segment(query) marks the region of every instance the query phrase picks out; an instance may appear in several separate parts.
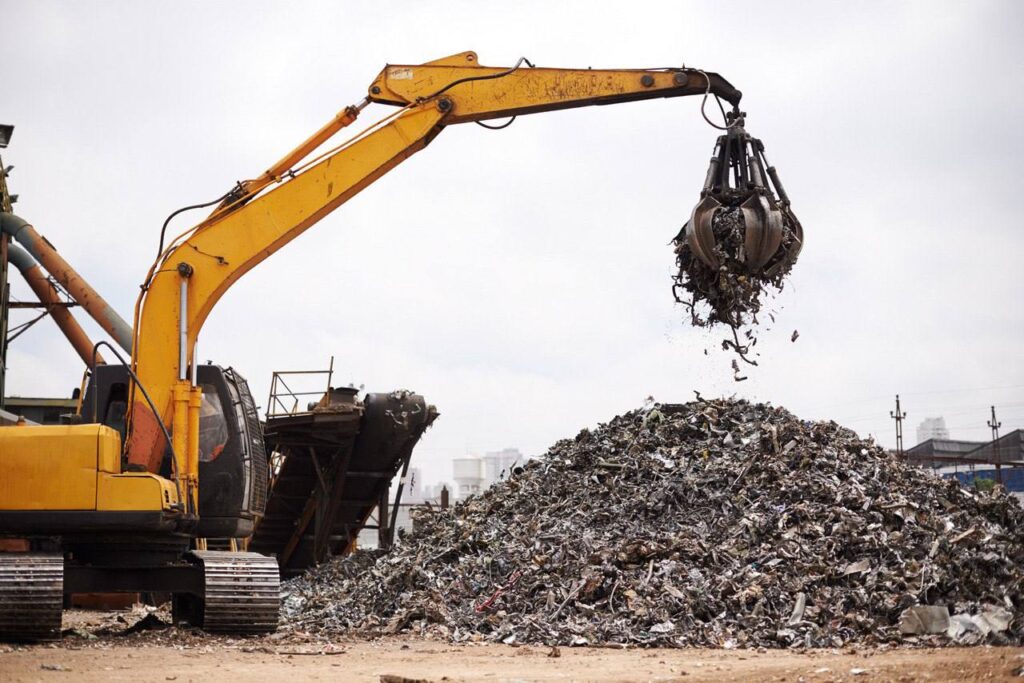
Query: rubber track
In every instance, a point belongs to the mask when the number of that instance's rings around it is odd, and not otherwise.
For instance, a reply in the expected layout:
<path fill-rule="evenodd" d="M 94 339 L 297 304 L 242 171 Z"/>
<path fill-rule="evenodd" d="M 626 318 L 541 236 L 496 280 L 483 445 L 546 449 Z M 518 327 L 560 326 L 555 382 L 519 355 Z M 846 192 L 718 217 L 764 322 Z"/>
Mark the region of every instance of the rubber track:
<path fill-rule="evenodd" d="M 63 601 L 63 583 L 64 561 L 62 555 L 19 554 L 0 554 L 0 641 L 32 642 L 59 639 L 61 635 L 61 624 Z"/>
<path fill-rule="evenodd" d="M 256 553 L 245 552 L 193 551 L 192 555 L 199 560 L 204 569 L 205 583 L 203 629 L 209 632 L 245 634 L 266 633 L 275 631 L 278 624 L 280 605 L 280 575 L 276 559 Z"/>

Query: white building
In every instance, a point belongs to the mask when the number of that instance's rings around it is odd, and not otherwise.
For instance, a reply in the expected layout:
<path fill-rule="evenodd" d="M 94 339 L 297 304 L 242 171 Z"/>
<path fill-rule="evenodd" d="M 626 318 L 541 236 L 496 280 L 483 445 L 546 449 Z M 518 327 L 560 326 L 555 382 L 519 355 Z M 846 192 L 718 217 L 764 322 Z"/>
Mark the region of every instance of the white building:
<path fill-rule="evenodd" d="M 920 423 L 917 428 L 917 443 L 922 443 L 930 439 L 948 440 L 950 436 L 943 417 L 927 418 Z"/>
<path fill-rule="evenodd" d="M 453 477 L 457 486 L 456 497 L 460 500 L 479 493 L 498 482 L 508 478 L 514 468 L 524 465 L 528 458 L 515 448 L 507 448 L 500 451 L 489 452 L 482 456 L 475 456 L 471 455 L 453 460 Z"/>
<path fill-rule="evenodd" d="M 486 488 L 508 477 L 514 467 L 520 467 L 524 464 L 526 459 L 517 448 L 507 448 L 500 451 L 486 453 L 483 457 L 483 487 Z"/>
<path fill-rule="evenodd" d="M 474 456 L 453 459 L 453 477 L 458 489 L 456 493 L 457 498 L 461 500 L 473 495 L 480 493 L 483 487 L 483 475 L 482 458 Z"/>

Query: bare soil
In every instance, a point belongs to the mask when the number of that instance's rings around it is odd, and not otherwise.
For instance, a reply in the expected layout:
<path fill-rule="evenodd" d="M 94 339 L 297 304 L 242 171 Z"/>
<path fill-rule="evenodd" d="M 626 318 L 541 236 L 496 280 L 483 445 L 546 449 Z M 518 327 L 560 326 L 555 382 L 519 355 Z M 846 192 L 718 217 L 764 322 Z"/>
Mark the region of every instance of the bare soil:
<path fill-rule="evenodd" d="M 108 633 L 97 638 L 69 635 L 57 644 L 27 646 L 0 645 L 0 681 L 132 681 L 192 681 L 205 683 L 224 680 L 291 682 L 314 680 L 414 683 L 428 681 L 778 681 L 816 683 L 828 681 L 934 681 L 1007 680 L 1019 677 L 1024 669 L 1024 648 L 997 647 L 790 651 L 762 650 L 559 648 L 481 644 L 452 645 L 405 636 L 372 641 L 344 639 L 334 641 L 296 642 L 279 638 L 213 638 L 197 633 L 166 629 L 123 635 Z M 84 621 L 71 612 L 64 625 L 75 628 Z"/>

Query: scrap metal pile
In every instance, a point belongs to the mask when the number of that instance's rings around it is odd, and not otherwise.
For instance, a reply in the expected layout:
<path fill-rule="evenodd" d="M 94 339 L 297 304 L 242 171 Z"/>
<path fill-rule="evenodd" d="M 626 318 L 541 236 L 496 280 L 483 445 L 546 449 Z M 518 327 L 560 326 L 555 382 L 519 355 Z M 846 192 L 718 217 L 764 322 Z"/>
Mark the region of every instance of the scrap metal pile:
<path fill-rule="evenodd" d="M 299 635 L 415 633 L 458 641 L 479 640 L 517 643 L 739 647 L 824 647 L 891 642 L 1021 642 L 1024 635 L 1024 509 L 1005 493 L 978 493 L 909 465 L 833 422 L 803 422 L 781 408 L 741 401 L 700 400 L 686 404 L 650 404 L 558 443 L 518 474 L 454 508 L 420 516 L 417 529 L 389 554 L 360 553 L 328 564 L 285 585 L 285 628 Z"/>
<path fill-rule="evenodd" d="M 692 324 L 701 328 L 722 324 L 732 329 L 732 339 L 724 342 L 748 362 L 757 365 L 748 355 L 756 340 L 753 330 L 766 297 L 781 290 L 803 246 L 803 228 L 790 208 L 790 202 L 775 169 L 766 162 L 763 142 L 746 133 L 742 111 L 729 114 L 727 133 L 719 137 L 709 168 L 700 201 L 694 209 L 690 219 L 674 240 L 678 270 L 674 277 L 673 294 L 689 311 Z"/>

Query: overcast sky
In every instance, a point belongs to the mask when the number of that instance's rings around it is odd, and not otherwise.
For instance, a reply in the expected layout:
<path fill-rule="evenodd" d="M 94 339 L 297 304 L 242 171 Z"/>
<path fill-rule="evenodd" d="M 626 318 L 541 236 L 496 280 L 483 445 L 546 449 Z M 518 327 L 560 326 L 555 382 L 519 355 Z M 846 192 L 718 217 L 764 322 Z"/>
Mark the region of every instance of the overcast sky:
<path fill-rule="evenodd" d="M 522 117 L 500 133 L 458 125 L 250 273 L 223 298 L 200 335 L 199 357 L 240 369 L 264 405 L 272 370 L 324 367 L 333 354 L 338 384 L 364 385 L 370 392 L 410 387 L 426 396 L 443 413 L 414 456 L 428 480 L 450 479 L 450 458 L 513 446 L 531 454 L 654 397 L 663 402 L 730 394 L 785 406 L 804 419 L 831 418 L 892 445 L 891 397 L 903 395 L 909 446 L 921 418 L 944 415 L 955 438 L 984 439 L 989 405 L 995 402 L 1005 431 L 1024 425 L 1023 183 L 1024 5 L 1014 2 L 823 3 L 363 2 L 0 2 L 0 34 L 5 50 L 0 122 L 17 125 L 3 161 L 17 166 L 9 185 L 21 196 L 15 212 L 33 223 L 127 319 L 155 250 L 161 222 L 175 208 L 219 197 L 238 179 L 254 177 L 345 106 L 357 102 L 385 63 L 418 63 L 473 49 L 484 65 L 511 65 L 523 54 L 539 66 L 622 67 L 694 66 L 721 73 L 743 92 L 749 132 L 763 140 L 805 227 L 806 243 L 772 330 L 761 332 L 761 365 L 738 385 L 718 344 L 723 334 L 690 329 L 669 291 L 675 261 L 669 242 L 692 211 L 717 134 L 699 116 L 699 98 L 659 100 Z M 12 344 L 8 394 L 67 396 L 80 380 L 81 363 L 52 323 L 45 320 Z M 27 286 L 12 274 L 13 297 L 29 301 Z M 360 119 L 368 124 L 391 111 L 375 104 Z M 202 216 L 193 212 L 173 224 L 183 230 Z M 95 339 L 100 330 L 75 311 Z"/>

